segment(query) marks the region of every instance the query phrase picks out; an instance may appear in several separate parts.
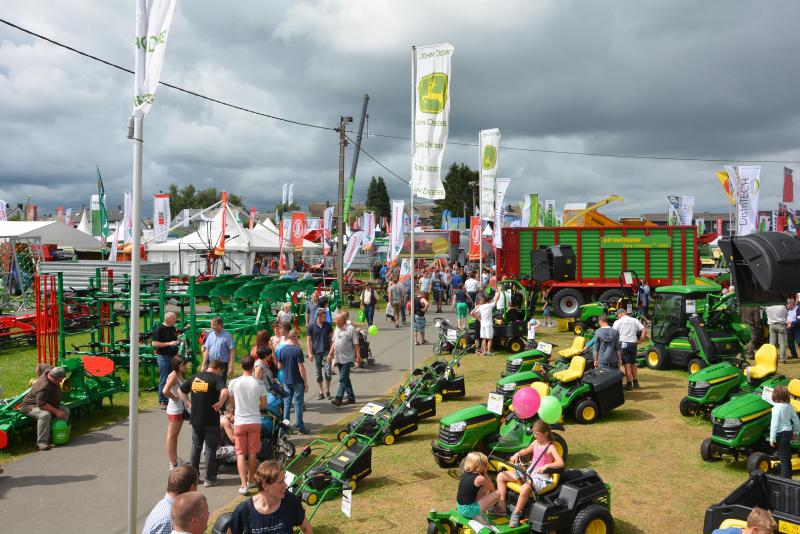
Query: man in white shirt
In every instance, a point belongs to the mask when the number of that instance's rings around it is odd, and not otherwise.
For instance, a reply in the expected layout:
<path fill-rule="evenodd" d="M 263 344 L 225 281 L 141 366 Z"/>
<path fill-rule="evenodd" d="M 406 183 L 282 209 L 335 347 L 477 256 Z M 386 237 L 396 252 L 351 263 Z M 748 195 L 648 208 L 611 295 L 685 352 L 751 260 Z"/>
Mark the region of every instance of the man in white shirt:
<path fill-rule="evenodd" d="M 787 342 L 793 358 L 798 358 L 797 352 L 795 348 L 796 344 L 800 345 L 800 343 L 797 343 L 798 331 L 799 330 L 797 325 L 798 321 L 796 301 L 795 299 L 791 297 L 787 299 Z"/>
<path fill-rule="evenodd" d="M 257 461 L 257 455 L 260 450 L 260 443 L 261 421 L 260 410 L 267 408 L 267 389 L 263 382 L 258 381 L 253 375 L 254 359 L 249 355 L 242 358 L 241 364 L 243 375 L 231 381 L 228 387 L 230 398 L 228 418 L 233 411 L 234 417 L 233 421 L 237 462 L 237 469 L 240 477 L 241 485 L 238 493 L 245 495 L 258 488 L 254 478 Z"/>
<path fill-rule="evenodd" d="M 624 308 L 620 308 L 617 312 L 617 318 L 612 326 L 619 334 L 620 351 L 626 377 L 626 383 L 625 390 L 631 390 L 640 387 L 638 380 L 638 371 L 636 363 L 637 344 L 639 340 L 640 331 L 642 340 L 646 337 L 646 332 L 645 327 L 639 320 L 628 315 Z"/>
<path fill-rule="evenodd" d="M 472 312 L 473 317 L 480 322 L 480 352 L 487 356 L 492 354 L 491 350 L 493 337 L 493 311 L 495 306 L 495 302 L 485 302 L 482 296 L 478 296 L 478 303 Z"/>
<path fill-rule="evenodd" d="M 787 328 L 788 316 L 788 311 L 785 305 L 779 304 L 766 307 L 765 310 L 768 324 L 769 336 L 769 343 L 779 349 L 779 359 L 781 363 L 786 363 Z"/>
<path fill-rule="evenodd" d="M 474 273 L 471 273 L 465 281 L 464 284 L 464 288 L 467 293 L 472 301 L 475 302 L 476 300 L 479 284 L 475 277 Z"/>

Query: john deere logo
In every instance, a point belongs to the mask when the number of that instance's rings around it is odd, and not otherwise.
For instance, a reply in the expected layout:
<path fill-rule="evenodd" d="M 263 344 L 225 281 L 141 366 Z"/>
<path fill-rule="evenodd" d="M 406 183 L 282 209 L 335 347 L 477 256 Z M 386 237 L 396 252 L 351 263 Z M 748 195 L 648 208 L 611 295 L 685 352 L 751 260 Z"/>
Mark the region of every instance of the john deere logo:
<path fill-rule="evenodd" d="M 448 92 L 448 76 L 443 73 L 432 73 L 421 78 L 418 87 L 418 94 L 419 108 L 421 112 L 435 114 L 442 112 L 445 108 Z"/>
<path fill-rule="evenodd" d="M 485 145 L 484 150 L 482 161 L 482 166 L 484 170 L 490 170 L 495 167 L 497 158 L 497 148 L 491 145 Z"/>

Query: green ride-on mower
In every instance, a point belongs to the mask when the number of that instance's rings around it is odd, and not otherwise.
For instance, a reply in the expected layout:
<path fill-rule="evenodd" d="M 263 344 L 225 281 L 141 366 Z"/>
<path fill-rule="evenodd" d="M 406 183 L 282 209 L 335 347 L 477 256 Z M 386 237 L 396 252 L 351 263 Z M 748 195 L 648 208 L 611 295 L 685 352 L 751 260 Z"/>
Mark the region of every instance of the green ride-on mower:
<path fill-rule="evenodd" d="M 583 336 L 591 339 L 595 331 L 599 326 L 599 316 L 606 314 L 609 324 L 613 324 L 617 317 L 618 309 L 624 309 L 634 317 L 639 316 L 638 311 L 634 310 L 632 304 L 636 296 L 636 289 L 639 285 L 639 277 L 634 271 L 626 271 L 620 274 L 620 287 L 606 290 L 600 294 L 597 301 L 581 305 L 577 317 L 572 325 L 572 332 L 576 335 Z"/>
<path fill-rule="evenodd" d="M 558 358 L 552 365 L 548 364 L 549 357 L 555 344 L 540 342 L 536 348 L 516 355 L 512 354 L 507 357 L 506 367 L 501 376 L 505 377 L 517 373 L 531 370 L 535 370 L 541 374 L 545 374 L 543 370 L 546 366 L 550 371 L 555 372 L 568 368 L 571 360 L 575 356 L 585 354 L 586 338 L 577 335 L 570 346 L 557 352 Z"/>
<path fill-rule="evenodd" d="M 614 522 L 610 509 L 610 488 L 593 469 L 567 469 L 547 471 L 553 478 L 553 483 L 531 497 L 521 514 L 522 520 L 519 526 L 510 528 L 508 515 L 485 514 L 485 519 L 466 518 L 455 508 L 447 512 L 431 511 L 428 515 L 428 534 L 446 534 L 463 533 L 486 534 L 494 533 L 509 534 L 518 534 L 562 532 L 576 534 L 614 534 Z M 499 470 L 515 470 L 521 480 L 532 483 L 531 477 L 523 466 L 507 463 L 500 457 L 490 456 L 490 461 L 498 466 Z M 518 482 L 509 482 L 508 487 L 507 504 L 509 512 L 514 509 L 522 484 Z"/>
<path fill-rule="evenodd" d="M 711 364 L 736 358 L 742 353 L 750 337 L 749 327 L 740 321 L 736 308 L 735 294 L 722 295 L 720 286 L 697 278 L 693 284 L 665 286 L 656 288 L 649 346 L 645 349 L 640 362 L 650 368 L 658 370 L 673 367 L 685 368 L 694 373 Z"/>
<path fill-rule="evenodd" d="M 529 298 L 529 293 L 525 286 L 518 280 L 505 280 L 498 283 L 499 288 L 510 294 L 510 298 L 506 297 L 506 307 L 499 310 L 495 309 L 493 321 L 493 348 L 504 350 L 513 353 L 518 353 L 524 351 L 527 344 L 527 322 L 532 315 L 536 302 L 536 298 Z M 469 345 L 478 344 L 480 337 L 480 322 L 469 316 L 467 330 L 464 334 L 466 340 Z"/>
<path fill-rule="evenodd" d="M 733 397 L 741 394 L 754 392 L 759 393 L 767 382 L 774 378 L 783 378 L 783 376 L 776 377 L 778 359 L 777 350 L 773 345 L 765 344 L 755 353 L 755 365 L 750 366 L 746 360 L 737 358 L 718 363 L 704 368 L 688 376 L 688 394 L 680 400 L 679 409 L 682 416 L 710 415 L 712 408 L 725 403 Z"/>
<path fill-rule="evenodd" d="M 731 455 L 736 461 L 741 456 L 748 456 L 748 469 L 753 468 L 758 461 L 754 460 L 756 452 L 771 455 L 772 449 L 768 442 L 772 411 L 771 396 L 773 388 L 778 385 L 789 386 L 791 395 L 800 394 L 800 380 L 789 380 L 782 377 L 776 377 L 765 382 L 761 392 L 742 394 L 713 409 L 711 415 L 712 435 L 701 443 L 700 452 L 702 459 L 709 462 L 718 460 L 727 455 Z M 800 400 L 792 403 L 796 410 L 800 408 Z M 800 443 L 793 442 L 793 448 L 800 448 Z"/>
<path fill-rule="evenodd" d="M 562 408 L 562 413 L 572 414 L 576 422 L 582 424 L 590 424 L 596 422 L 598 418 L 605 416 L 614 409 L 624 404 L 623 380 L 624 374 L 616 369 L 601 368 L 586 370 L 586 359 L 581 356 L 575 356 L 572 360 L 569 368 L 552 374 L 557 383 L 549 393 L 560 401 Z"/>
<path fill-rule="evenodd" d="M 509 408 L 511 396 L 504 406 L 504 412 L 502 416 L 489 410 L 486 404 L 479 404 L 458 411 L 441 418 L 438 439 L 431 442 L 431 451 L 438 465 L 443 468 L 455 467 L 472 450 L 483 450 L 507 458 L 530 444 L 534 438 L 532 428 L 537 416 L 522 420 Z M 553 433 L 553 442 L 565 460 L 568 455 L 568 446 L 561 434 Z M 535 382 L 530 385 L 543 397 L 549 394 L 550 388 L 545 382 Z M 555 430 L 564 430 L 563 425 L 555 424 L 550 426 Z"/>

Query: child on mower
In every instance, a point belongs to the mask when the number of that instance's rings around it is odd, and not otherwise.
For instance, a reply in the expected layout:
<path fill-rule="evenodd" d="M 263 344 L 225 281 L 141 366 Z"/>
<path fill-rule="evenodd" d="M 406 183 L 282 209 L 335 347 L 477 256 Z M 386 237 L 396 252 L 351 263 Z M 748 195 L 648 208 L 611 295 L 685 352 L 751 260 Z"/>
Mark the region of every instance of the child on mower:
<path fill-rule="evenodd" d="M 500 495 L 498 508 L 506 511 L 507 482 L 518 482 L 522 483 L 521 491 L 508 525 L 512 529 L 518 526 L 520 521 L 520 516 L 529 499 L 531 492 L 538 493 L 553 482 L 552 476 L 544 473 L 548 469 L 563 469 L 564 461 L 552 440 L 550 425 L 539 419 L 532 425 L 535 439 L 530 445 L 511 456 L 510 461 L 516 464 L 522 456 L 532 455 L 531 464 L 527 467 L 527 472 L 531 477 L 534 487 L 532 487 L 530 482 L 522 479 L 516 471 L 502 471 L 497 478 L 498 491 Z"/>
<path fill-rule="evenodd" d="M 777 528 L 777 524 L 769 511 L 758 507 L 754 507 L 747 517 L 747 528 L 732 527 L 721 529 L 715 529 L 711 534 L 772 534 Z"/>
<path fill-rule="evenodd" d="M 527 330 L 527 344 L 526 348 L 531 349 L 536 348 L 537 344 L 535 337 L 536 328 L 540 327 L 543 324 L 534 317 L 530 317 L 532 318 L 528 321 Z"/>
<path fill-rule="evenodd" d="M 466 518 L 471 519 L 485 512 L 498 502 L 499 494 L 488 476 L 489 461 L 486 455 L 480 452 L 473 451 L 466 456 L 464 464 L 464 472 L 460 480 L 457 495 L 457 511 Z"/>

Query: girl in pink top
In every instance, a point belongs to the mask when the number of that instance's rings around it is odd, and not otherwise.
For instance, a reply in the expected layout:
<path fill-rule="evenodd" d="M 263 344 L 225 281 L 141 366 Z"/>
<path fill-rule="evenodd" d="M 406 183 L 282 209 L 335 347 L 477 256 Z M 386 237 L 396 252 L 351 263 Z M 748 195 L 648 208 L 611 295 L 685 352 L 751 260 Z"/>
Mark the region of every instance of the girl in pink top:
<path fill-rule="evenodd" d="M 512 482 L 519 482 L 523 484 L 508 526 L 513 528 L 519 525 L 520 515 L 529 499 L 531 492 L 538 493 L 553 482 L 553 477 L 545 473 L 549 469 L 564 469 L 564 461 L 552 440 L 550 426 L 541 420 L 537 420 L 533 426 L 535 440 L 530 445 L 511 456 L 510 461 L 515 464 L 524 456 L 533 455 L 527 471 L 533 482 L 534 488 L 526 479 L 521 479 L 516 471 L 502 471 L 497 478 L 497 485 L 500 496 L 498 509 L 506 510 L 507 483 Z"/>

